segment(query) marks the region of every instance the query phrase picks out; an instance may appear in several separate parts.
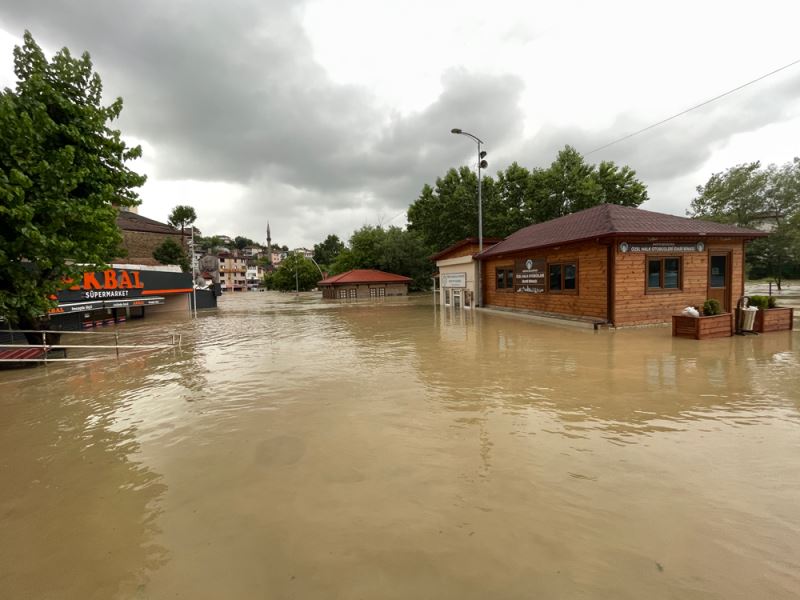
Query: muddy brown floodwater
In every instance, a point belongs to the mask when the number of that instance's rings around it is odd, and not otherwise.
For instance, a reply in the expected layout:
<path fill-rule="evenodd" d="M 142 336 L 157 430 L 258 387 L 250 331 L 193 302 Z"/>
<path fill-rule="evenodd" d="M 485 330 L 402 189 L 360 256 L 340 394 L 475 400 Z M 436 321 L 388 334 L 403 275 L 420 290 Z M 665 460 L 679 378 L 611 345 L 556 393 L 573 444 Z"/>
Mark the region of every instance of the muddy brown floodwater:
<path fill-rule="evenodd" d="M 429 297 L 342 305 L 312 296 L 251 293 L 223 297 L 219 311 L 177 323 L 183 334 L 182 349 L 153 350 L 91 363 L 71 363 L 0 373 L 0 597 L 5 599 L 208 598 L 342 599 L 631 598 L 797 598 L 800 593 L 800 334 L 790 332 L 700 342 L 671 338 L 668 328 L 598 332 L 543 324 L 505 315 L 434 310 Z M 129 339 L 165 338 L 175 324 L 156 316 L 120 327 Z"/>

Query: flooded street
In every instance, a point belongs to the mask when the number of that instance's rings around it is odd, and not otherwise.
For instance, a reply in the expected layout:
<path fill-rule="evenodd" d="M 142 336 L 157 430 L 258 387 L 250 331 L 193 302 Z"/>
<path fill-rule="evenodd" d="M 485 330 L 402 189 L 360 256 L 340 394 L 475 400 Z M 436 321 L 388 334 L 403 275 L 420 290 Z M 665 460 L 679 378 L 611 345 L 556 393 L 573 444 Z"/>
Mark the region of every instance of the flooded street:
<path fill-rule="evenodd" d="M 543 324 L 508 315 L 435 310 L 429 296 L 343 305 L 311 295 L 244 293 L 222 297 L 220 308 L 193 321 L 158 314 L 119 330 L 166 340 L 177 327 L 183 334 L 181 349 L 154 350 L 93 363 L 67 363 L 0 373 L 0 598 L 343 598 L 682 598 L 796 598 L 800 590 L 800 332 L 700 341 L 672 338 L 668 328 L 596 331 Z"/>

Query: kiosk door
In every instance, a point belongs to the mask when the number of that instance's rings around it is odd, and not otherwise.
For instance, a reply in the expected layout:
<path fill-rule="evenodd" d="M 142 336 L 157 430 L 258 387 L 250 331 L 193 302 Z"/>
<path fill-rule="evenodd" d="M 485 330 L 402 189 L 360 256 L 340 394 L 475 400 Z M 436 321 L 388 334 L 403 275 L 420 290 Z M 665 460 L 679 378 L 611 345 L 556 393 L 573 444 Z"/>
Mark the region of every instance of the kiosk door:
<path fill-rule="evenodd" d="M 462 290 L 453 290 L 452 292 L 453 308 L 462 308 Z"/>
<path fill-rule="evenodd" d="M 730 253 L 711 253 L 709 257 L 708 292 L 708 298 L 718 300 L 724 312 L 730 312 L 731 307 L 730 266 Z"/>

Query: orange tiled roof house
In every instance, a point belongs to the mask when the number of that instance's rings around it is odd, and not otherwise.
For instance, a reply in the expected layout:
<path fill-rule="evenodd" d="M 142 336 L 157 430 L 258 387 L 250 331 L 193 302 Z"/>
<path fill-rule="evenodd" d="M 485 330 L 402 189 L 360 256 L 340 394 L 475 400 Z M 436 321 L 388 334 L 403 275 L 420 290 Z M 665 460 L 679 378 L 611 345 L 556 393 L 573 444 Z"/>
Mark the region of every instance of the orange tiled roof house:
<path fill-rule="evenodd" d="M 324 298 L 333 299 L 353 299 L 376 298 L 391 296 L 404 296 L 408 294 L 408 285 L 413 280 L 404 276 L 371 269 L 356 269 L 324 279 L 317 284 L 322 291 Z"/>

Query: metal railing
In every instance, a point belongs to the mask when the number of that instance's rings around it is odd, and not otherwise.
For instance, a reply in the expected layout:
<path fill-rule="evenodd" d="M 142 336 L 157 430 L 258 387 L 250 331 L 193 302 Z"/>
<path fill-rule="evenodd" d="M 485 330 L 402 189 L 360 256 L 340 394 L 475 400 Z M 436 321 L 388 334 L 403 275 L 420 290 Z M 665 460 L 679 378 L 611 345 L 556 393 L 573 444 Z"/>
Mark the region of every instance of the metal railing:
<path fill-rule="evenodd" d="M 182 344 L 182 335 L 178 332 L 169 333 L 170 342 L 159 344 L 120 344 L 120 332 L 99 332 L 44 330 L 0 330 L 0 332 L 9 334 L 13 340 L 14 335 L 19 334 L 23 336 L 27 333 L 33 333 L 42 336 L 42 344 L 0 344 L 0 350 L 9 349 L 19 349 L 38 348 L 43 350 L 42 356 L 34 358 L 0 358 L 0 363 L 35 362 L 41 362 L 45 363 L 60 362 L 92 361 L 101 360 L 107 357 L 88 357 L 66 358 L 66 349 L 99 349 L 106 350 L 113 349 L 118 360 L 120 356 L 120 350 L 148 350 L 174 348 L 180 348 Z M 47 344 L 47 334 L 70 335 L 114 336 L 114 344 Z M 48 358 L 48 353 L 53 350 L 65 350 L 65 356 L 61 358 Z M 127 335 L 136 335 L 131 332 Z"/>

